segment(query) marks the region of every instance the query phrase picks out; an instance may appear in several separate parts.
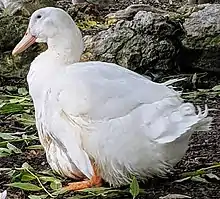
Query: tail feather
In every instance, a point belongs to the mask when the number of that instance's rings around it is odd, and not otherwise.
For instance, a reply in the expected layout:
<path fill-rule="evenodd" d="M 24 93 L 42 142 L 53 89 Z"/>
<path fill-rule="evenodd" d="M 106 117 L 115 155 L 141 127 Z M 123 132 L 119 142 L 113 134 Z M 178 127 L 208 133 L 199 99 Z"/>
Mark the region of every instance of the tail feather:
<path fill-rule="evenodd" d="M 162 85 L 164 85 L 170 88 L 170 89 L 174 89 L 172 90 L 176 89 L 176 87 L 171 84 L 173 84 L 177 82 L 183 81 L 187 78 L 174 78 L 176 79 L 171 79 L 167 81 L 162 83 Z M 182 93 L 182 91 L 177 91 L 175 90 L 175 92 L 181 95 Z"/>
<path fill-rule="evenodd" d="M 197 115 L 196 112 L 194 105 L 190 103 L 183 103 L 179 108 L 179 109 L 171 113 L 168 117 L 168 121 L 166 130 L 160 133 L 158 137 L 154 140 L 160 143 L 169 143 L 174 141 L 178 139 L 184 135 L 184 136 L 189 138 L 193 132 L 198 131 L 207 131 L 210 129 L 212 121 L 212 117 L 207 117 L 209 110 L 207 105 L 205 105 L 205 109 L 202 113 L 201 107 L 197 107 L 198 111 Z"/>
<path fill-rule="evenodd" d="M 210 130 L 213 119 L 212 117 L 207 117 L 209 112 L 209 110 L 207 104 L 205 104 L 205 109 L 202 113 L 202 110 L 200 106 L 197 106 L 198 114 L 194 116 L 197 117 L 197 121 L 190 127 L 191 131 L 189 132 L 200 131 L 206 131 Z M 187 112 L 183 113 L 183 115 L 187 116 Z M 192 103 L 191 105 L 193 106 Z M 187 102 L 186 104 L 188 104 Z"/>
<path fill-rule="evenodd" d="M 207 104 L 205 105 L 205 109 L 203 113 L 202 114 L 202 110 L 200 106 L 197 106 L 198 114 L 197 116 L 200 120 L 191 127 L 195 130 L 193 131 L 206 131 L 210 130 L 213 119 L 212 117 L 207 117 L 208 115 L 209 110 Z M 187 78 L 174 78 L 176 79 L 171 79 L 161 84 L 165 84 L 164 85 L 172 88 L 175 88 L 171 85 L 177 82 L 183 81 Z M 193 109 L 190 110 L 193 111 L 194 107 Z M 182 92 L 177 92 L 180 93 Z"/>
<path fill-rule="evenodd" d="M 213 119 L 212 117 L 206 117 L 208 118 L 204 118 L 197 124 L 199 125 L 195 125 L 195 131 L 209 131 L 211 128 L 212 123 Z"/>
<path fill-rule="evenodd" d="M 166 159 L 169 164 L 174 165 L 178 162 L 179 162 L 182 157 L 183 157 L 185 153 L 188 148 L 188 143 L 191 136 L 193 132 L 198 131 L 206 131 L 210 130 L 212 121 L 212 117 L 207 117 L 208 113 L 209 110 L 207 105 L 205 105 L 205 109 L 203 113 L 200 107 L 197 107 L 198 111 L 198 114 L 192 117 L 197 117 L 197 120 L 193 121 L 194 124 L 190 123 L 189 122 L 187 127 L 186 125 L 184 129 L 179 128 L 179 131 L 183 130 L 182 131 L 176 139 L 173 140 L 164 144 L 164 150 L 166 155 Z M 185 112 L 187 118 L 187 112 Z"/>
<path fill-rule="evenodd" d="M 212 117 L 207 117 L 208 115 L 209 110 L 207 104 L 205 104 L 205 109 L 203 113 L 200 106 L 197 106 L 198 113 L 197 116 L 199 119 L 199 121 L 195 124 L 194 124 L 192 128 L 194 128 L 195 131 L 207 131 L 211 129 L 211 126 L 213 119 Z"/>

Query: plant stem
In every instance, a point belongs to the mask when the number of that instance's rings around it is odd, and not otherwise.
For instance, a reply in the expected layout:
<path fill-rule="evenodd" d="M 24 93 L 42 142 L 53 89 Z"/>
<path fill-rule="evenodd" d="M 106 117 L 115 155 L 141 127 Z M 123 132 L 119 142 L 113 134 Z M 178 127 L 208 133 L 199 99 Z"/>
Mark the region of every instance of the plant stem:
<path fill-rule="evenodd" d="M 54 198 L 54 196 L 48 191 L 47 190 L 43 185 L 38 177 L 32 172 L 27 168 L 26 167 L 26 171 L 30 173 L 33 177 L 35 177 L 40 185 L 44 190 L 50 197 Z"/>
<path fill-rule="evenodd" d="M 212 169 L 220 167 L 220 162 L 218 163 L 217 163 L 214 165 L 204 168 L 199 169 L 198 171 L 203 171 Z"/>

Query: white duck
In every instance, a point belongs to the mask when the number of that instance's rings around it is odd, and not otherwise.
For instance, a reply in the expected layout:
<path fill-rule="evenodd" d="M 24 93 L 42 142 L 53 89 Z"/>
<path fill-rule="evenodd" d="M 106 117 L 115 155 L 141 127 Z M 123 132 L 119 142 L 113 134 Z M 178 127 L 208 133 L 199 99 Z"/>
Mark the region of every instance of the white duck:
<path fill-rule="evenodd" d="M 36 124 L 41 142 L 46 151 L 47 159 L 52 169 L 60 174 L 76 179 L 80 179 L 85 181 L 70 183 L 66 188 L 70 190 L 76 190 L 94 186 L 100 186 L 102 178 L 113 186 L 125 185 L 130 182 L 131 176 L 135 175 L 139 179 L 146 179 L 155 175 L 164 176 L 183 156 L 186 150 L 190 136 L 195 131 L 208 130 L 212 119 L 207 116 L 208 110 L 207 106 L 204 112 L 196 114 L 194 106 L 190 103 L 184 103 L 179 94 L 164 84 L 155 83 L 138 74 L 112 63 L 100 62 L 79 62 L 83 49 L 83 42 L 81 34 L 71 17 L 64 11 L 58 8 L 48 7 L 37 10 L 32 14 L 26 34 L 13 51 L 13 54 L 20 53 L 30 46 L 35 42 L 47 42 L 49 48 L 33 61 L 27 78 L 35 109 Z"/>

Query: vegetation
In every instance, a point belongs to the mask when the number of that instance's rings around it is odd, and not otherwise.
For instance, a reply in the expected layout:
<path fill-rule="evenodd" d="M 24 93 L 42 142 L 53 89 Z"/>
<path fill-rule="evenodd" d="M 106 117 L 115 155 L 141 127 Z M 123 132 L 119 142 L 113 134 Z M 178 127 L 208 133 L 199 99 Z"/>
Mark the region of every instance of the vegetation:
<path fill-rule="evenodd" d="M 13 157 L 26 156 L 31 151 L 37 154 L 39 153 L 44 154 L 43 149 L 39 142 L 35 126 L 33 105 L 27 90 L 23 87 L 19 88 L 11 86 L 6 86 L 0 96 L 0 113 L 1 117 L 0 138 L 0 158 Z M 1 167 L 0 170 L 2 176 L 8 176 L 10 183 L 4 184 L 5 188 L 12 187 L 20 189 L 28 193 L 28 198 L 33 199 L 56 198 L 62 195 L 66 192 L 61 185 L 65 185 L 68 180 L 54 174 L 47 165 L 45 169 L 39 169 L 40 165 L 29 164 L 23 161 L 21 167 Z M 105 187 L 88 189 L 75 193 L 72 198 L 86 198 L 102 196 L 103 197 L 112 197 L 116 195 L 125 194 L 129 195 L 135 198 L 140 194 L 146 194 L 144 190 L 140 188 L 135 176 L 130 184 L 130 188 L 117 189 L 107 188 Z M 220 181 L 220 177 L 212 172 L 216 169 L 220 167 L 220 163 L 214 163 L 211 166 L 193 171 L 180 174 L 178 179 L 175 180 L 175 183 L 182 183 L 188 180 L 205 183 L 210 183 L 214 181 Z M 210 89 L 198 89 L 195 91 L 183 92 L 183 97 L 189 100 L 200 100 L 205 97 L 220 97 L 220 84 Z"/>

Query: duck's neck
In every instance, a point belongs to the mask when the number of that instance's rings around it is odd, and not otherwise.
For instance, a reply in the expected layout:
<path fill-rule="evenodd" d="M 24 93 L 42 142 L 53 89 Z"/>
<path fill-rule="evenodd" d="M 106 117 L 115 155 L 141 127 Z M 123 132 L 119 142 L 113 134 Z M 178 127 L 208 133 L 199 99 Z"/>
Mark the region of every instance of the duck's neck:
<path fill-rule="evenodd" d="M 47 41 L 48 47 L 48 51 L 55 55 L 57 59 L 67 65 L 69 65 L 76 62 L 79 62 L 84 48 L 82 37 L 81 33 L 78 31 L 64 30 L 62 33 L 62 34 L 56 36 L 51 39 L 48 39 L 48 43 Z"/>
<path fill-rule="evenodd" d="M 32 97 L 36 106 L 37 106 L 38 102 L 41 103 L 42 97 L 44 96 L 44 92 L 48 89 L 48 85 L 53 84 L 53 82 L 60 73 L 60 69 L 61 70 L 65 69 L 65 66 L 68 66 L 74 63 L 79 62 L 81 55 L 83 51 L 83 44 L 82 37 L 80 32 L 73 31 L 72 34 L 65 29 L 62 34 L 58 35 L 52 39 L 48 39 L 48 49 L 42 53 L 32 62 L 30 70 L 27 77 L 29 86 L 29 90 Z"/>

